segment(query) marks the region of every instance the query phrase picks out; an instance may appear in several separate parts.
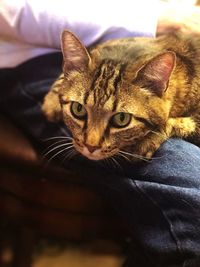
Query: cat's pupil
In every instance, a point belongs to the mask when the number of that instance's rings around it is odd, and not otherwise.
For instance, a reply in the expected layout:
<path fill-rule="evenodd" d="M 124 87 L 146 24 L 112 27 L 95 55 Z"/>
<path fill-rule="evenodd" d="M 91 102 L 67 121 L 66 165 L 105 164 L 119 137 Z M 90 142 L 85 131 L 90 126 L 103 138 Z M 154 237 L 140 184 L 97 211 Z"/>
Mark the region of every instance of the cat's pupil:
<path fill-rule="evenodd" d="M 123 122 L 125 118 L 125 114 L 124 113 L 120 113 L 120 121 Z"/>
<path fill-rule="evenodd" d="M 82 110 L 82 105 L 80 104 L 78 104 L 77 109 L 78 112 L 81 112 Z"/>

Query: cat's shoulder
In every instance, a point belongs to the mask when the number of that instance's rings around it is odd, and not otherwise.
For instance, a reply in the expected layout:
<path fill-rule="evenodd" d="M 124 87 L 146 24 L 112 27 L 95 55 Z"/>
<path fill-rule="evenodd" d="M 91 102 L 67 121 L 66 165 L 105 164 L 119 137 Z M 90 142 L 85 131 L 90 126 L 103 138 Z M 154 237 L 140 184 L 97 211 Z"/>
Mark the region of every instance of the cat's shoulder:
<path fill-rule="evenodd" d="M 176 32 L 167 34 L 156 37 L 136 37 L 124 38 L 109 40 L 105 42 L 99 44 L 90 51 L 95 57 L 103 59 L 108 58 L 119 60 L 125 60 L 134 59 L 148 55 L 153 56 L 168 50 L 168 51 L 172 51 L 176 53 L 183 54 L 190 57 L 192 53 L 193 58 L 200 55 L 200 35 L 193 33 L 187 34 L 180 32 Z"/>

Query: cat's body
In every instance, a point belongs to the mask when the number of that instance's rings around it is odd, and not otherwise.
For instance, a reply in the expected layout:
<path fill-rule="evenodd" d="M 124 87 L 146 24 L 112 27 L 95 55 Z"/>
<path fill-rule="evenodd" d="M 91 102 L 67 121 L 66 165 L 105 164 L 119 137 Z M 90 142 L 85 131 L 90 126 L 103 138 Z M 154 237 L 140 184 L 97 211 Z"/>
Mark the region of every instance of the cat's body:
<path fill-rule="evenodd" d="M 174 136 L 193 139 L 196 143 L 200 143 L 200 36 L 191 35 L 185 36 L 180 34 L 164 36 L 157 38 L 132 38 L 108 41 L 95 47 L 88 53 L 86 49 L 72 33 L 65 31 L 62 37 L 62 48 L 64 59 L 63 75 L 56 81 L 44 102 L 43 110 L 50 120 L 63 120 L 72 132 L 75 148 L 86 157 L 95 160 L 103 159 L 117 154 L 123 157 L 129 157 L 131 153 L 138 158 L 145 157 L 150 158 L 157 148 L 167 139 Z"/>

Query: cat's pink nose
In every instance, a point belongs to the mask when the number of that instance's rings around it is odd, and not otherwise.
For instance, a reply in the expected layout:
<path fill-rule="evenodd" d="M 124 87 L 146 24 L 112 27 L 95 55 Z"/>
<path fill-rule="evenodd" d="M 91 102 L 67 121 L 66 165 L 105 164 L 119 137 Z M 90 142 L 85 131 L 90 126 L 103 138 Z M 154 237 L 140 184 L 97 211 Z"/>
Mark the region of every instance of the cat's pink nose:
<path fill-rule="evenodd" d="M 99 149 L 99 146 L 93 146 L 86 144 L 85 145 L 90 153 L 92 153 L 96 150 Z"/>

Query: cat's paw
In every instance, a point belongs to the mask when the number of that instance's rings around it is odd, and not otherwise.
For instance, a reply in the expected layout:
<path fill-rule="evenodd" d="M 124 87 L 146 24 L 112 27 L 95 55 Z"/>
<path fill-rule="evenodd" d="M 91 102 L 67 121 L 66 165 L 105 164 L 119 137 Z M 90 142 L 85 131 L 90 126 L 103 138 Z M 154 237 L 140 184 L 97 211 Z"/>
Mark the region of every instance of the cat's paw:
<path fill-rule="evenodd" d="M 42 110 L 42 111 L 49 121 L 53 122 L 60 121 L 62 119 L 62 115 L 61 108 L 58 97 L 55 93 L 50 91 L 46 96 L 44 100 L 44 102 L 41 108 Z"/>
<path fill-rule="evenodd" d="M 168 136 L 173 134 L 173 136 L 184 138 L 185 138 L 195 133 L 196 128 L 196 124 L 192 117 L 179 117 L 177 118 L 169 118 L 167 122 L 166 128 L 166 132 Z"/>

